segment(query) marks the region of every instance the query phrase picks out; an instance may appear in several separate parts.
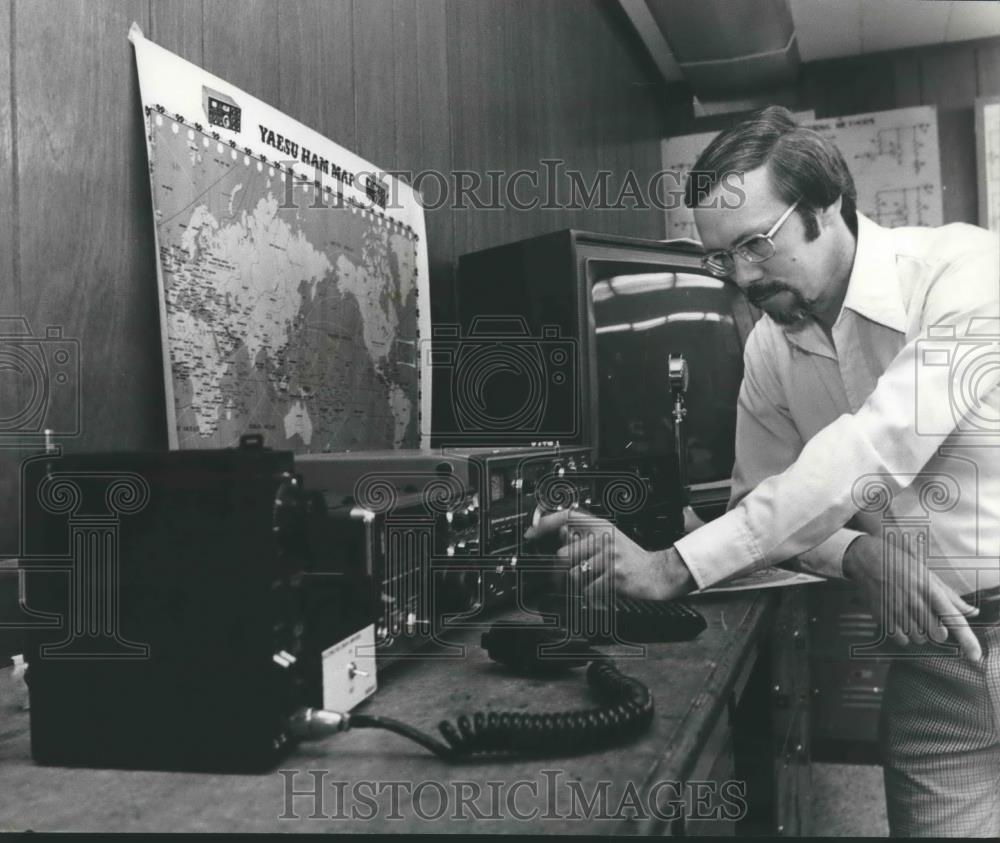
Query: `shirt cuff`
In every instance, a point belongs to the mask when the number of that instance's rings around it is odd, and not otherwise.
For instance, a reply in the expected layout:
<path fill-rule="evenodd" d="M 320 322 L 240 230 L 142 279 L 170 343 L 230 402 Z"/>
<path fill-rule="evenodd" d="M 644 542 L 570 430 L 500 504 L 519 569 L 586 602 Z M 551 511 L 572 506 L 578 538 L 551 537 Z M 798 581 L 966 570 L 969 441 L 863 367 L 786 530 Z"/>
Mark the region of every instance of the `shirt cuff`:
<path fill-rule="evenodd" d="M 846 579 L 843 569 L 843 558 L 847 548 L 855 539 L 866 534 L 862 532 L 848 528 L 841 528 L 823 542 L 811 549 L 798 555 L 799 564 L 802 570 L 825 578 L 836 579 Z"/>
<path fill-rule="evenodd" d="M 692 575 L 699 590 L 710 586 L 741 573 L 749 572 L 758 566 L 763 557 L 745 521 L 745 515 L 742 509 L 734 509 L 715 519 L 708 524 L 679 539 L 674 546 Z"/>

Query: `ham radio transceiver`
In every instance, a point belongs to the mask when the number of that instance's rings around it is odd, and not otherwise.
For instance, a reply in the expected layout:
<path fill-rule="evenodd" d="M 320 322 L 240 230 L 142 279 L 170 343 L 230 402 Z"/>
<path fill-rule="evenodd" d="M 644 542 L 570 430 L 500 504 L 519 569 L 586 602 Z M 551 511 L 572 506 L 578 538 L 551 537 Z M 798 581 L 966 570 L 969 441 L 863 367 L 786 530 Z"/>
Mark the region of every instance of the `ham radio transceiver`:
<path fill-rule="evenodd" d="M 521 447 L 517 448 L 374 451 L 296 456 L 295 465 L 307 488 L 321 492 L 332 517 L 339 522 L 340 537 L 337 542 L 353 559 L 363 555 L 365 572 L 375 586 L 376 648 L 380 668 L 402 659 L 454 655 L 443 639 L 447 632 L 482 624 L 492 610 L 517 604 L 520 596 L 543 582 L 551 572 L 551 559 L 533 559 L 522 538 L 536 509 L 592 505 L 595 485 L 590 448 Z"/>

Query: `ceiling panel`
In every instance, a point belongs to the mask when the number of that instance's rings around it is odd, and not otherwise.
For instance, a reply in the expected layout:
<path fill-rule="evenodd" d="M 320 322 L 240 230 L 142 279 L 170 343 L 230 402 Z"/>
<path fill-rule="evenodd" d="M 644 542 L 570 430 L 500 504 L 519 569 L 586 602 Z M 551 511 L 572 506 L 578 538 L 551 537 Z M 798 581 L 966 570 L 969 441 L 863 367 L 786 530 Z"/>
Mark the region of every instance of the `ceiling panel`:
<path fill-rule="evenodd" d="M 862 5 L 861 37 L 862 53 L 869 53 L 920 45 L 940 43 L 944 40 L 952 3 L 939 0 L 870 0 Z"/>
<path fill-rule="evenodd" d="M 792 16 L 800 56 L 804 62 L 958 41 L 1000 36 L 1000 0 L 786 0 Z M 682 73 L 662 31 L 670 32 L 670 20 L 655 21 L 645 0 L 619 0 L 667 80 L 682 78 Z M 668 5 L 664 0 L 648 0 L 654 4 Z"/>
<path fill-rule="evenodd" d="M 811 61 L 859 53 L 861 49 L 861 36 L 860 29 L 862 0 L 839 0 L 835 2 L 818 2 L 814 0 L 790 0 L 789 4 L 795 25 L 796 35 L 802 60 Z"/>
<path fill-rule="evenodd" d="M 946 39 L 950 41 L 957 41 L 988 37 L 1000 35 L 1000 2 L 970 2 L 970 0 L 964 0 L 960 2 L 953 2 L 951 12 L 946 31 Z"/>
<path fill-rule="evenodd" d="M 1000 35 L 1000 0 L 789 0 L 802 59 L 808 61 L 940 43 L 944 41 L 959 41 Z"/>

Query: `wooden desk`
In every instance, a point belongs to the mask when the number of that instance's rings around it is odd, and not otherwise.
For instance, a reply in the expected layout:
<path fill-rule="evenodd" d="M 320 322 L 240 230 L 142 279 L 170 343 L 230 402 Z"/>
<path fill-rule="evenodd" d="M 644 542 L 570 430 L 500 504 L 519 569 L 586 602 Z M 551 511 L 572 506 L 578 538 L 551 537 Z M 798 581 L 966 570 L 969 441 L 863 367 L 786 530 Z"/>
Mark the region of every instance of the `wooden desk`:
<path fill-rule="evenodd" d="M 789 590 L 702 599 L 698 604 L 710 627 L 693 643 L 649 646 L 645 655 L 618 659 L 620 669 L 646 683 L 655 694 L 655 722 L 643 737 L 611 750 L 554 760 L 490 759 L 448 764 L 401 737 L 385 731 L 357 730 L 298 747 L 272 774 L 249 776 L 37 767 L 30 758 L 28 714 L 15 705 L 10 669 L 0 674 L 0 830 L 320 832 L 521 832 L 613 834 L 632 833 L 734 833 L 737 823 L 726 819 L 693 821 L 676 815 L 676 802 L 718 804 L 724 781 L 746 781 L 752 816 L 739 827 L 765 833 L 806 834 L 808 827 L 807 677 L 802 674 L 806 621 L 801 594 Z M 367 707 L 368 712 L 396 717 L 430 732 L 442 718 L 482 709 L 557 710 L 591 705 L 581 670 L 552 681 L 518 678 L 488 660 L 471 633 L 464 659 L 406 665 L 389 678 Z M 318 783 L 323 796 L 286 797 L 286 789 L 311 792 Z M 588 817 L 584 803 L 598 795 Z M 649 808 L 651 795 L 661 817 Z"/>

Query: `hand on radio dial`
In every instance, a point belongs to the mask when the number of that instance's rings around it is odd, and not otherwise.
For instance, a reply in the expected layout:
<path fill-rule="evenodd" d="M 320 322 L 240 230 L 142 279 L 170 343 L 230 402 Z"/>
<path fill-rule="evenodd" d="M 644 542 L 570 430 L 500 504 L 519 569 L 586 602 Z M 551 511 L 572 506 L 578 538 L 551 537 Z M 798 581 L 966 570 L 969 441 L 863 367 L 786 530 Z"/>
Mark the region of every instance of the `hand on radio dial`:
<path fill-rule="evenodd" d="M 627 537 L 612 524 L 581 509 L 568 509 L 543 516 L 525 533 L 525 540 L 546 543 L 558 537 L 560 547 L 555 554 L 572 565 L 570 576 L 595 580 L 607 574 L 613 577 L 617 592 L 640 598 L 660 600 L 675 599 L 695 589 L 696 583 L 679 554 L 672 548 L 660 551 L 647 551 Z"/>

